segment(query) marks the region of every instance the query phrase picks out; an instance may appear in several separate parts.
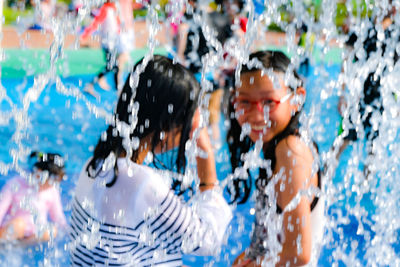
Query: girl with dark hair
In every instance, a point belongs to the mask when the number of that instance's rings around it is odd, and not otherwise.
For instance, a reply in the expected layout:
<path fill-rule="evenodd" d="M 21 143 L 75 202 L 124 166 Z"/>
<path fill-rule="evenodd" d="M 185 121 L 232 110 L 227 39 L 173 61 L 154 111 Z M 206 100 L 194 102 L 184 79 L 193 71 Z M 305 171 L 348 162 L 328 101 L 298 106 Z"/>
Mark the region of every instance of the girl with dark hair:
<path fill-rule="evenodd" d="M 190 253 L 207 255 L 216 253 L 232 215 L 229 207 L 217 186 L 215 163 L 209 138 L 206 129 L 197 129 L 200 114 L 197 108 L 200 87 L 192 73 L 182 66 L 163 56 L 154 56 L 139 75 L 137 89 L 133 90 L 129 82 L 137 80 L 128 78 L 119 98 L 114 116 L 115 120 L 101 136 L 91 158 L 82 170 L 76 189 L 71 219 L 71 264 L 77 265 L 147 266 L 161 264 L 165 266 L 182 266 L 182 253 Z M 192 134 L 198 135 L 197 146 L 206 154 L 197 158 L 200 196 L 192 209 L 170 190 L 171 183 L 161 172 L 144 165 L 145 160 L 152 161 L 156 168 L 165 167 L 159 159 L 159 154 L 175 148 L 170 155 L 176 171 L 184 175 L 186 166 L 185 147 L 191 144 L 187 142 Z M 172 186 L 175 191 L 185 191 L 181 179 L 173 179 Z M 141 70 L 143 61 L 136 64 L 135 69 Z"/>
<path fill-rule="evenodd" d="M 26 244 L 34 243 L 48 240 L 57 233 L 57 229 L 65 229 L 67 225 L 61 202 L 60 194 L 57 188 L 57 184 L 64 178 L 64 161 L 59 154 L 51 153 L 33 152 L 29 157 L 35 159 L 31 176 L 27 179 L 19 176 L 10 179 L 2 189 L 0 196 L 0 239 L 9 241 L 13 240 Z M 54 224 L 49 232 L 48 215 Z"/>
<path fill-rule="evenodd" d="M 299 129 L 299 118 L 306 92 L 297 73 L 289 69 L 290 61 L 282 52 L 274 51 L 261 51 L 251 54 L 248 65 L 243 65 L 240 77 L 241 86 L 236 87 L 231 97 L 229 112 L 231 120 L 231 126 L 227 137 L 231 158 L 232 170 L 244 166 L 243 154 L 249 152 L 256 142 L 261 142 L 262 147 L 261 151 L 265 160 L 270 163 L 270 167 L 260 168 L 258 177 L 255 182 L 256 186 L 255 223 L 251 245 L 234 262 L 240 266 L 258 266 L 263 259 L 271 264 L 296 266 L 307 264 L 314 257 L 323 234 L 324 203 L 321 197 L 317 197 L 311 189 L 321 187 L 320 173 L 312 170 L 316 154 L 316 146 L 309 147 L 300 136 Z M 233 179 L 232 187 L 227 188 L 233 200 L 243 204 L 249 197 L 252 184 L 251 174 L 247 171 L 248 177 L 238 177 Z M 290 77 L 290 85 L 285 84 L 285 77 Z M 294 206 L 288 204 L 297 199 L 298 204 Z M 247 128 L 247 136 L 243 137 L 242 131 Z"/>

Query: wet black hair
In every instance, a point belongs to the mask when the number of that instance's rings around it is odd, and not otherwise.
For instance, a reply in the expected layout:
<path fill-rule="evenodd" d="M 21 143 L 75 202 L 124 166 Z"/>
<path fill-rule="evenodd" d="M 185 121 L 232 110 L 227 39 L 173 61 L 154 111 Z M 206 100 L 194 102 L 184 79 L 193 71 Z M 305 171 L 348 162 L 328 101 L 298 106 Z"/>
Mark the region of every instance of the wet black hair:
<path fill-rule="evenodd" d="M 254 142 L 247 136 L 242 140 L 240 140 L 241 128 L 235 116 L 235 111 L 231 100 L 229 102 L 228 112 L 230 121 L 230 129 L 228 130 L 227 137 L 228 146 L 230 153 L 230 159 L 232 168 L 232 172 L 238 167 L 243 166 L 243 162 L 241 159 L 241 155 L 248 152 L 254 145 Z M 256 59 L 262 63 L 263 68 L 267 69 L 271 69 L 275 72 L 285 73 L 289 70 L 290 60 L 284 53 L 277 51 L 266 50 L 264 51 L 258 51 L 250 54 L 249 59 L 250 61 Z M 263 151 L 264 159 L 271 161 L 271 169 L 273 170 L 276 162 L 275 149 L 278 143 L 285 138 L 291 135 L 298 135 L 300 110 L 293 115 L 286 128 L 271 140 L 263 145 Z M 227 190 L 232 198 L 232 202 L 236 202 L 239 204 L 245 203 L 249 197 L 251 192 L 252 180 L 251 174 L 248 171 L 248 179 L 236 178 L 233 181 L 232 187 L 228 187 Z M 256 181 L 256 187 L 260 189 L 260 185 L 266 185 L 268 179 L 266 170 L 262 168 L 259 171 L 259 176 Z M 260 68 L 245 64 L 242 65 L 241 74 L 247 73 L 260 70 Z M 298 83 L 298 87 L 302 85 L 300 77 L 294 69 L 292 72 Z M 296 89 L 289 86 L 290 90 L 294 92 Z"/>
<path fill-rule="evenodd" d="M 187 36 L 187 41 L 184 53 L 185 58 L 187 58 L 189 65 L 189 69 L 194 73 L 200 72 L 202 67 L 201 58 L 215 48 L 209 43 L 204 35 L 203 31 L 201 26 L 193 24 L 189 29 Z M 233 36 L 233 32 L 231 28 L 231 23 L 230 19 L 228 15 L 214 11 L 203 15 L 208 26 L 214 31 L 216 38 L 223 46 L 227 40 Z M 193 53 L 197 54 L 196 60 L 193 60 L 191 56 L 189 56 Z M 192 15 L 187 15 L 187 20 L 192 20 Z"/>
<path fill-rule="evenodd" d="M 171 156 L 171 162 L 175 159 L 174 164 L 178 173 L 184 173 L 186 165 L 185 150 L 185 145 L 189 137 L 192 125 L 192 119 L 197 107 L 200 86 L 193 74 L 179 63 L 175 63 L 170 59 L 156 54 L 153 59 L 149 61 L 144 70 L 139 76 L 139 81 L 135 93 L 130 84 L 130 75 L 127 79 L 120 95 L 114 115 L 116 120 L 123 122 L 130 126 L 133 120 L 137 119 L 137 124 L 133 131 L 129 137 L 131 142 L 135 137 L 141 140 L 144 138 L 150 138 L 149 150 L 153 153 L 153 163 L 156 168 L 165 168 L 172 169 L 172 167 L 166 167 L 162 162 L 158 160 L 154 152 L 154 148 L 161 142 L 160 137 L 163 132 L 170 132 L 173 130 L 179 130 L 181 135 L 178 148 L 174 156 Z M 105 138 L 100 138 L 95 148 L 93 156 L 86 169 L 89 177 L 96 178 L 99 173 L 106 158 L 113 152 L 115 156 L 114 169 L 114 179 L 105 186 L 110 187 L 116 182 L 118 172 L 118 167 L 116 163 L 117 158 L 126 154 L 123 144 L 123 137 L 117 130 L 117 124 L 114 122 L 107 127 Z M 137 102 L 139 106 L 137 118 L 132 117 L 132 106 L 133 102 Z M 182 181 L 174 180 L 172 185 L 173 189 L 179 191 Z M 138 150 L 134 150 L 132 155 L 131 160 L 135 162 L 138 156 Z M 134 70 L 142 63 L 143 59 L 134 66 Z"/>
<path fill-rule="evenodd" d="M 36 159 L 35 163 L 33 164 L 33 168 L 34 167 L 41 170 L 42 171 L 48 171 L 49 175 L 53 175 L 62 177 L 64 175 L 64 171 L 65 165 L 64 160 L 60 154 L 56 153 L 50 153 L 35 151 L 30 154 L 29 158 L 34 159 L 32 158 Z"/>

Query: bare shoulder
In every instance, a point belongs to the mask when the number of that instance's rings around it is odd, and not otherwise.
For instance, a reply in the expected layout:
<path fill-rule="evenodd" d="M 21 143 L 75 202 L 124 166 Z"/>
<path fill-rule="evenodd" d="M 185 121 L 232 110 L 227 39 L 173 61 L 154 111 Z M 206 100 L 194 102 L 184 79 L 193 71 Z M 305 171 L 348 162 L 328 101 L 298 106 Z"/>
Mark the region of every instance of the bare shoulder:
<path fill-rule="evenodd" d="M 282 140 L 277 144 L 275 152 L 277 161 L 286 161 L 289 159 L 295 159 L 298 163 L 302 162 L 309 163 L 313 161 L 313 156 L 310 148 L 299 136 L 291 135 Z"/>
<path fill-rule="evenodd" d="M 309 146 L 297 136 L 291 135 L 280 141 L 277 145 L 275 150 L 276 158 L 276 163 L 274 172 L 279 172 L 283 170 L 283 172 L 286 178 L 279 181 L 278 186 L 284 185 L 285 191 L 278 195 L 278 204 L 280 207 L 284 207 L 296 196 L 299 191 L 307 188 L 312 184 L 317 185 L 316 175 L 312 176 L 313 157 L 312 152 Z"/>

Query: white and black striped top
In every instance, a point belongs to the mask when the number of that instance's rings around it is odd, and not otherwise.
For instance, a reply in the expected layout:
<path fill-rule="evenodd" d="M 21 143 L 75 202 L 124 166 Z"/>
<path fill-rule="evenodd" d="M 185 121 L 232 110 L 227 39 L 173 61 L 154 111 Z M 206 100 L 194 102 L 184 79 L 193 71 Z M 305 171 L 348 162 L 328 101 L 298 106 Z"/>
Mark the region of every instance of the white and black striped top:
<path fill-rule="evenodd" d="M 160 175 L 151 168 L 133 163 L 125 159 L 118 159 L 119 174 L 116 183 L 110 188 L 105 187 L 105 183 L 111 177 L 109 172 L 95 179 L 88 178 L 85 169 L 81 173 L 76 189 L 72 208 L 71 223 L 71 231 L 70 256 L 71 264 L 77 266 L 169 266 L 182 266 L 182 253 L 189 253 L 199 255 L 212 255 L 217 253 L 222 241 L 225 230 L 232 216 L 231 210 L 220 192 L 216 190 L 209 190 L 201 193 L 191 206 L 184 203 L 173 193 Z"/>

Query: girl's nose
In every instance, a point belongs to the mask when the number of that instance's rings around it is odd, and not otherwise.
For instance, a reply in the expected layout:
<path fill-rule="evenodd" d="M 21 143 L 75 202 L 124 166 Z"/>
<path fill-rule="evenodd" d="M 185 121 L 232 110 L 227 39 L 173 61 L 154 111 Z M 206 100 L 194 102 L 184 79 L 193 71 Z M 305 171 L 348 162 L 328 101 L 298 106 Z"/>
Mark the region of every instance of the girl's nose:
<path fill-rule="evenodd" d="M 256 121 L 264 121 L 265 113 L 263 105 L 261 103 L 257 103 L 254 108 L 254 105 L 250 111 L 250 114 L 249 114 L 252 119 Z"/>
<path fill-rule="evenodd" d="M 257 102 L 256 105 L 258 111 L 263 112 L 264 110 L 263 111 L 263 106 L 261 102 Z"/>
<path fill-rule="evenodd" d="M 250 112 L 252 112 L 256 110 L 258 112 L 262 112 L 262 113 L 264 112 L 264 108 L 261 102 L 259 101 L 256 102 L 255 100 L 253 103 L 252 101 L 250 108 Z"/>

